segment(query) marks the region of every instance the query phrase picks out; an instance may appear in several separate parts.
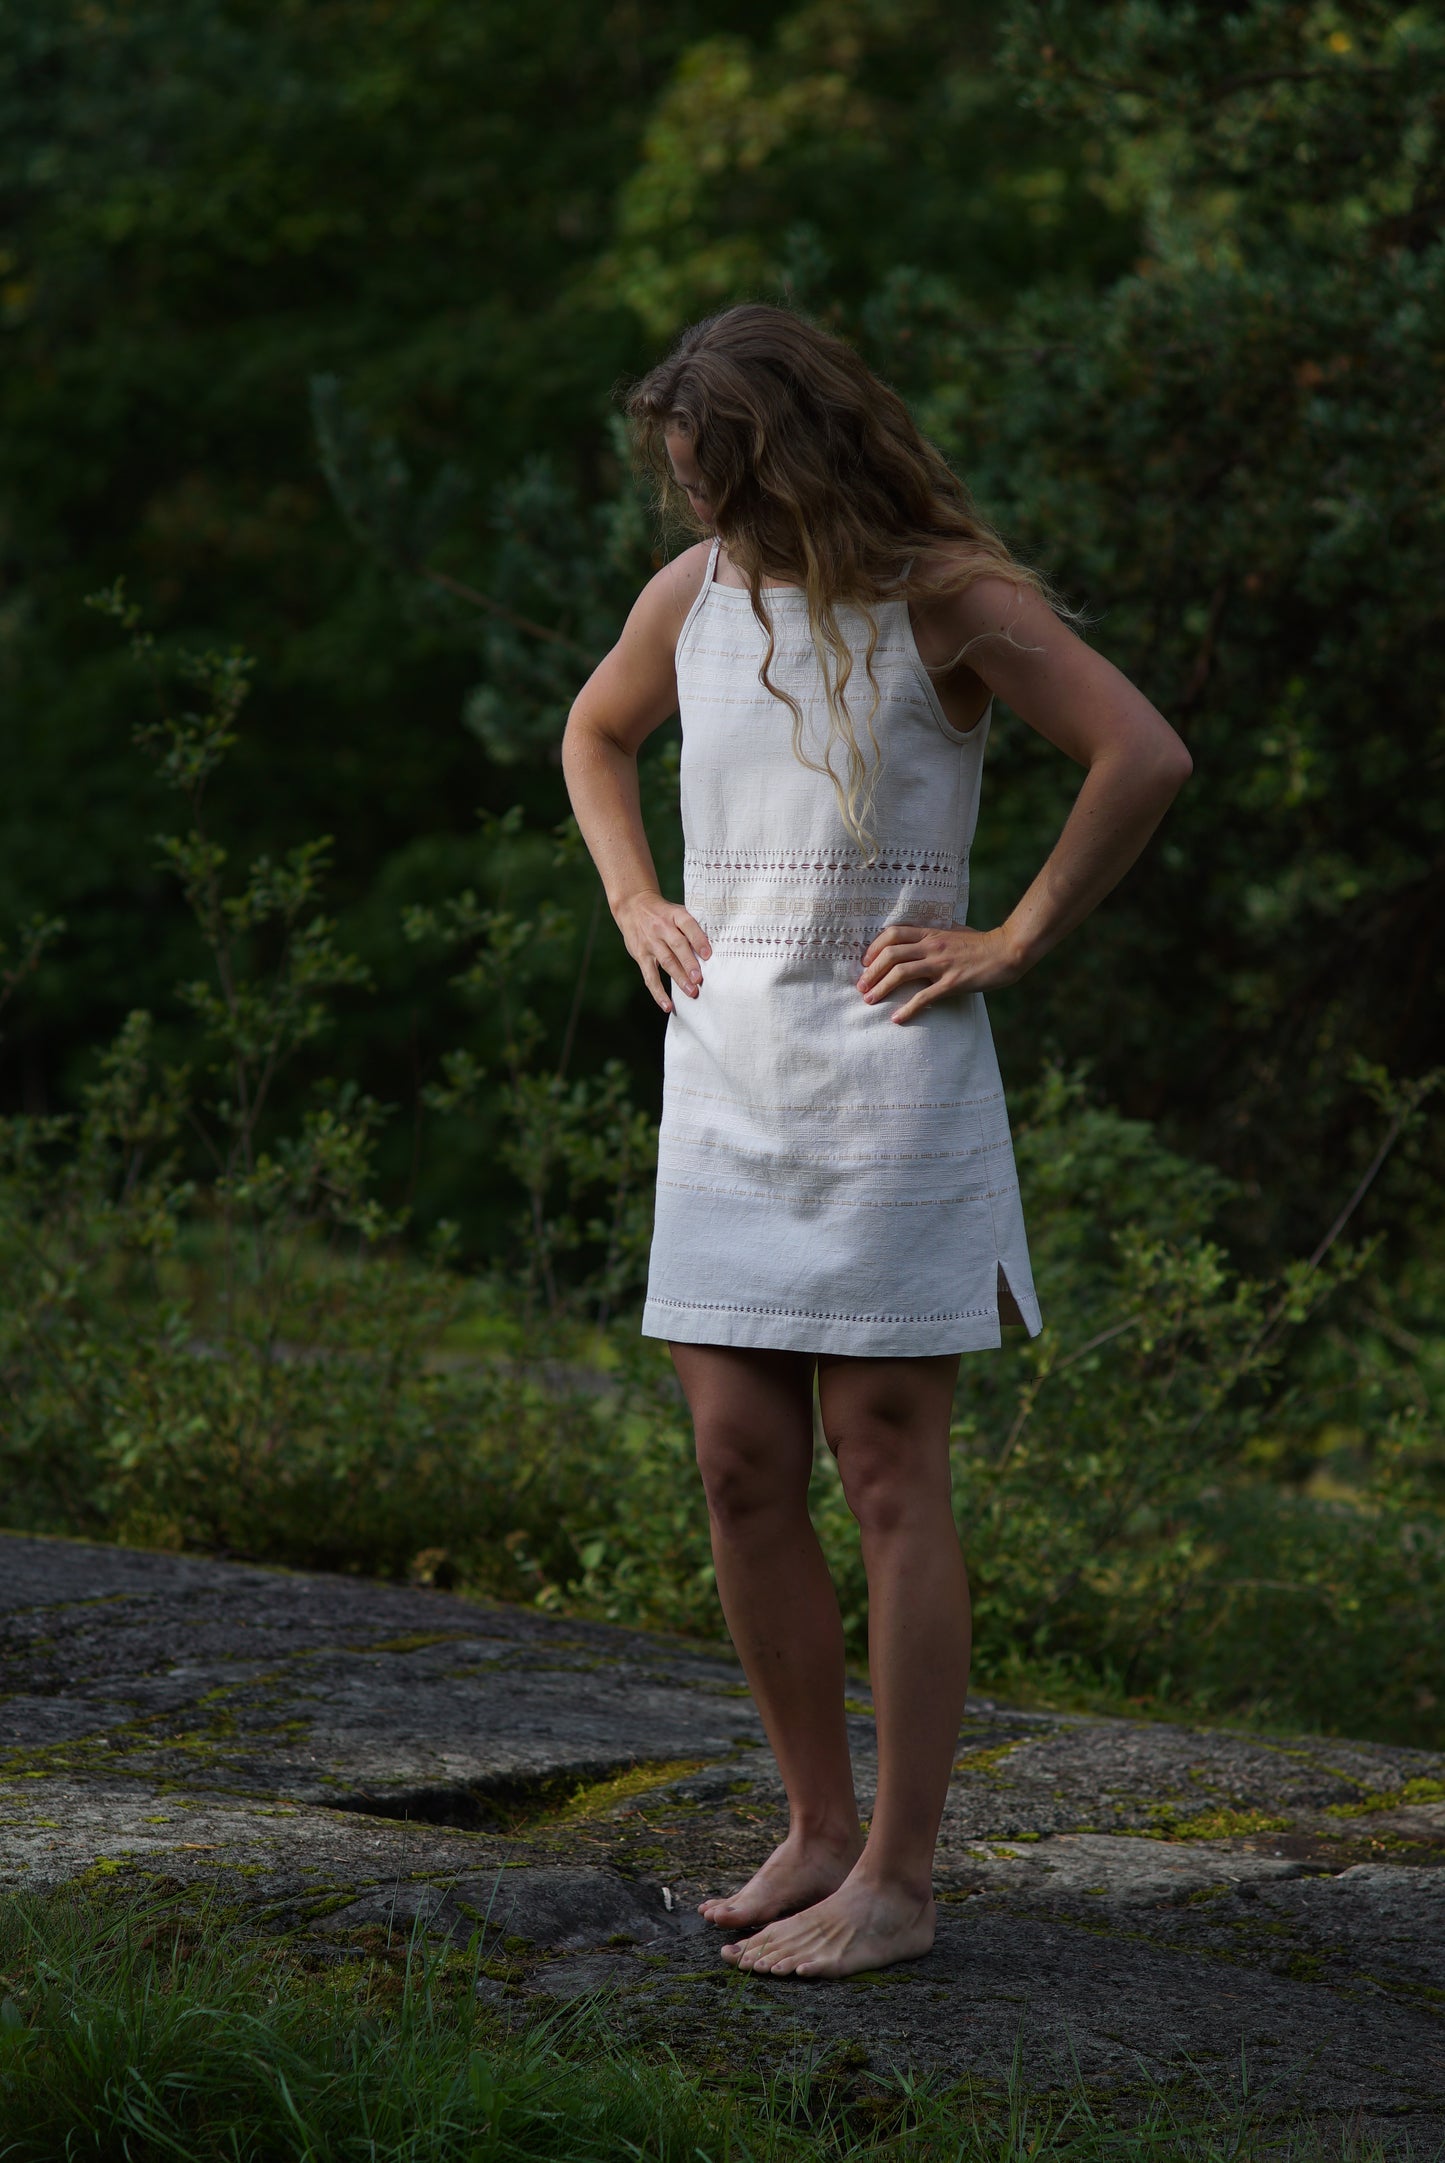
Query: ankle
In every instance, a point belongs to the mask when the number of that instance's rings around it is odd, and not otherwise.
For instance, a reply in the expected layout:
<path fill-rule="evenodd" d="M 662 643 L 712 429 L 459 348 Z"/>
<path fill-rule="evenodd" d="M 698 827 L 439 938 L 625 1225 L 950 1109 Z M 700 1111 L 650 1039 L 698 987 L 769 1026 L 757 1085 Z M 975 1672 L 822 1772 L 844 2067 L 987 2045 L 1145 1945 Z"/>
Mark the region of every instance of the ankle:
<path fill-rule="evenodd" d="M 846 1815 L 838 1812 L 817 1815 L 796 1810 L 791 1813 L 788 1837 L 790 1843 L 811 1850 L 820 1850 L 852 1858 L 860 1854 L 864 1844 L 862 1829 L 855 1813 L 850 1823 Z"/>
<path fill-rule="evenodd" d="M 866 1842 L 850 1876 L 853 1881 L 882 1896 L 922 1907 L 930 1903 L 933 1897 L 932 1857 L 925 1863 L 886 1857 L 873 1852 Z"/>

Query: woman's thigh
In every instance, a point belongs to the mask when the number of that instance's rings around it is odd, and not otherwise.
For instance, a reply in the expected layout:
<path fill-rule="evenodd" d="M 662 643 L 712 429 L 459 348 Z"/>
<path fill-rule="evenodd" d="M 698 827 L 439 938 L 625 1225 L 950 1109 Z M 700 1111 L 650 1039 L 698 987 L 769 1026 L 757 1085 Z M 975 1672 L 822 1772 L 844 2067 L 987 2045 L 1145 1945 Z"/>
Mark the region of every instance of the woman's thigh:
<path fill-rule="evenodd" d="M 693 1419 L 699 1465 L 710 1503 L 726 1510 L 751 1508 L 784 1500 L 805 1502 L 813 1455 L 812 1394 L 813 1355 L 806 1353 L 673 1343 L 669 1346 Z"/>
<path fill-rule="evenodd" d="M 949 1433 L 960 1354 L 883 1359 L 824 1356 L 818 1360 L 819 1405 L 824 1434 L 837 1459 L 847 1497 L 862 1520 L 878 1515 L 892 1521 L 904 1496 L 933 1501 L 946 1497 L 950 1486 Z"/>
<path fill-rule="evenodd" d="M 921 1435 L 947 1436 L 960 1362 L 958 1352 L 934 1356 L 879 1358 L 820 1355 L 817 1364 L 820 1410 L 826 1434 L 864 1427 L 893 1428 Z"/>

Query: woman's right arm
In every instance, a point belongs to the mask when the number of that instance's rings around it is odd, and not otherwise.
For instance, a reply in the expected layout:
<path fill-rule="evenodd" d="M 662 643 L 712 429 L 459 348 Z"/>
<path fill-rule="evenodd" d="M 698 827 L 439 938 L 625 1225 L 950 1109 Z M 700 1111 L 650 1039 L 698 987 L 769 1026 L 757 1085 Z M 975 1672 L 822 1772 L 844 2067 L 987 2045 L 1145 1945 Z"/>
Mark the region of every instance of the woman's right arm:
<path fill-rule="evenodd" d="M 677 711 L 676 642 L 707 567 L 708 546 L 700 543 L 664 567 L 639 595 L 617 642 L 580 691 L 572 707 L 561 747 L 563 768 L 574 815 L 601 879 L 610 909 L 656 1003 L 667 1013 L 673 1010 L 661 975 L 695 998 L 702 982 L 700 963 L 711 955 L 705 933 L 683 905 L 663 899 L 641 815 L 637 757 L 642 742 Z"/>

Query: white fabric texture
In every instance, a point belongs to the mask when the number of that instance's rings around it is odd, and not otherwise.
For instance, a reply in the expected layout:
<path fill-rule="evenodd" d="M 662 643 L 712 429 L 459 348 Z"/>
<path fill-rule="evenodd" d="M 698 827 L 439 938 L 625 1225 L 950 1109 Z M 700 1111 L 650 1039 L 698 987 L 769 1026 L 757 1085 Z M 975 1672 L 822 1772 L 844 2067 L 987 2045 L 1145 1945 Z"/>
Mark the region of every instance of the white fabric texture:
<path fill-rule="evenodd" d="M 766 643 L 746 590 L 716 583 L 717 547 L 677 645 L 686 902 L 713 947 L 696 1001 L 678 991 L 667 1025 L 655 1220 L 642 1334 L 680 1341 L 864 1356 L 920 1355 L 998 1347 L 1004 1322 L 1041 1330 L 1002 1082 L 983 995 L 950 995 L 898 1026 L 890 1018 L 918 983 L 869 1006 L 855 987 L 864 951 L 885 923 L 962 924 L 991 707 L 966 735 L 950 726 L 920 658 L 903 598 L 875 611 L 880 772 L 871 824 L 880 852 L 869 866 L 843 824 L 832 782 L 794 757 L 791 711 L 759 681 Z M 808 754 L 822 760 L 829 715 L 802 589 L 766 589 L 777 649 L 771 673 L 802 705 Z M 868 617 L 850 607 L 839 618 L 855 660 L 848 705 L 866 752 Z"/>

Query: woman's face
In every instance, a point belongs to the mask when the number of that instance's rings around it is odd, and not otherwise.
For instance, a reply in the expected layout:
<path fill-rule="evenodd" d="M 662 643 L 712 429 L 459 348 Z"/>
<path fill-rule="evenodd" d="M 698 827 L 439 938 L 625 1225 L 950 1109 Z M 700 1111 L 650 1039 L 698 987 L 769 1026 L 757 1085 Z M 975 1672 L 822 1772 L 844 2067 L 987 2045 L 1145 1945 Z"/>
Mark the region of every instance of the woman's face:
<path fill-rule="evenodd" d="M 687 495 L 693 512 L 704 525 L 711 526 L 714 521 L 713 508 L 696 460 L 691 435 L 682 429 L 669 427 L 664 430 L 664 444 L 674 478 Z"/>

